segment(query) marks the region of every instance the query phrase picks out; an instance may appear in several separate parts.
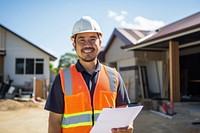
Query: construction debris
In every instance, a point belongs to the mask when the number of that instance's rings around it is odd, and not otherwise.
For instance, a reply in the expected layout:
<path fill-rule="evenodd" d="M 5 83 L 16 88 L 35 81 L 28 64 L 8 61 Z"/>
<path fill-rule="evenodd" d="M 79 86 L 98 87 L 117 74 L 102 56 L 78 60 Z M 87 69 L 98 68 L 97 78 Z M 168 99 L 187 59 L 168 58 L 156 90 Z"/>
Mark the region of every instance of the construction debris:
<path fill-rule="evenodd" d="M 0 111 L 12 111 L 21 109 L 26 108 L 36 108 L 44 105 L 41 104 L 45 102 L 38 103 L 40 102 L 35 102 L 31 100 L 27 101 L 20 101 L 8 99 L 6 100 L 1 99 L 3 100 L 0 100 Z"/>

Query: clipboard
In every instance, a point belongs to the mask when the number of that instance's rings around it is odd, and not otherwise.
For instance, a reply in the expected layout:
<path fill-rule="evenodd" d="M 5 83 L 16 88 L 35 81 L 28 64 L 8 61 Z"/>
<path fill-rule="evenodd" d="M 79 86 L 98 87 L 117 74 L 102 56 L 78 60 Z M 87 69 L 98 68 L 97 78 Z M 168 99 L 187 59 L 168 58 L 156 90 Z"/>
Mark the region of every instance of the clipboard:
<path fill-rule="evenodd" d="M 98 118 L 97 121 L 91 130 L 90 133 L 111 133 L 111 129 L 114 128 L 129 126 L 137 116 L 141 110 L 142 110 L 143 106 L 133 106 L 135 107 L 119 108 L 104 108 Z"/>

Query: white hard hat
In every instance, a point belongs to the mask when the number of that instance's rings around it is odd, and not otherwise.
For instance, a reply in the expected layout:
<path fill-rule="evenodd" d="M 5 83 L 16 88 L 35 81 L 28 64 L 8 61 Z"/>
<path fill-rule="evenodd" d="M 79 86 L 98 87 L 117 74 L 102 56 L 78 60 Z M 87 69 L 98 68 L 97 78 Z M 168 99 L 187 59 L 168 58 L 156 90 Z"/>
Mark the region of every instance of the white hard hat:
<path fill-rule="evenodd" d="M 98 23 L 93 19 L 89 16 L 82 16 L 84 17 L 80 17 L 82 18 L 76 22 L 73 27 L 72 34 L 71 38 L 75 37 L 73 36 L 79 33 L 92 32 L 96 32 L 101 34 L 102 35 L 101 29 Z"/>

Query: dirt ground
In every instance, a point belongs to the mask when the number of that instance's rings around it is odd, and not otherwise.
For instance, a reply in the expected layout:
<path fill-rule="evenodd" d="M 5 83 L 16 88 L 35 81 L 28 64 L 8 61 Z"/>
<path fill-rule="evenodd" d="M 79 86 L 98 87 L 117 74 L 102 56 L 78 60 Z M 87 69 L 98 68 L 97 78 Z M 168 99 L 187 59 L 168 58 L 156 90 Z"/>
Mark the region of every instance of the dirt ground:
<path fill-rule="evenodd" d="M 11 100 L 0 100 L 0 133 L 47 133 L 48 115 L 48 111 L 45 111 L 43 108 L 45 101 L 37 102 L 30 101 L 28 102 L 19 102 Z M 198 124 L 196 125 L 191 123 L 196 121 L 200 121 L 200 117 L 191 116 L 190 114 L 182 114 L 178 112 L 177 113 L 172 119 L 166 118 L 157 114 L 151 112 L 146 110 L 142 110 L 139 115 L 136 119 L 134 123 L 134 133 L 200 133 L 200 125 Z"/>
<path fill-rule="evenodd" d="M 45 111 L 43 108 L 45 102 L 44 101 L 40 102 L 29 101 L 23 102 L 19 102 L 11 100 L 0 100 L 0 133 L 47 133 L 47 131 L 48 111 Z"/>

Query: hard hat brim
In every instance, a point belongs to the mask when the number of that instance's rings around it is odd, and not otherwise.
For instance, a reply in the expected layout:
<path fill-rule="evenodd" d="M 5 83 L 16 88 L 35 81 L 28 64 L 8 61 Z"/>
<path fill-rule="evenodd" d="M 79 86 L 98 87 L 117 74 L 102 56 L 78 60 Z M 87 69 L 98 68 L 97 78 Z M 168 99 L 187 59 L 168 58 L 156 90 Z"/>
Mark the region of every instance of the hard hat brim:
<path fill-rule="evenodd" d="M 75 35 L 82 33 L 87 33 L 91 32 L 94 33 L 98 33 L 102 36 L 103 35 L 102 32 L 100 32 L 92 30 L 84 30 L 86 31 L 81 31 L 74 34 L 70 37 L 72 41 L 74 39 Z"/>

